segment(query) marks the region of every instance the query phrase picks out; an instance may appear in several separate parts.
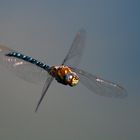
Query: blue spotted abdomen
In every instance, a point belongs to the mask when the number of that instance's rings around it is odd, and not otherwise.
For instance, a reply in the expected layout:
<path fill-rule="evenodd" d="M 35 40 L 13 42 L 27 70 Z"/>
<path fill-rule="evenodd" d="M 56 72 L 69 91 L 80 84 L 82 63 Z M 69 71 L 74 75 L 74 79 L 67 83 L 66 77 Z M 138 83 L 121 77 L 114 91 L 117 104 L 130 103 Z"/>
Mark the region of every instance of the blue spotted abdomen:
<path fill-rule="evenodd" d="M 24 55 L 18 52 L 11 52 L 7 54 L 6 55 L 6 56 L 13 57 L 20 59 L 33 64 L 37 66 L 42 68 L 43 69 L 47 71 L 49 71 L 50 67 L 47 65 L 29 56 Z"/>

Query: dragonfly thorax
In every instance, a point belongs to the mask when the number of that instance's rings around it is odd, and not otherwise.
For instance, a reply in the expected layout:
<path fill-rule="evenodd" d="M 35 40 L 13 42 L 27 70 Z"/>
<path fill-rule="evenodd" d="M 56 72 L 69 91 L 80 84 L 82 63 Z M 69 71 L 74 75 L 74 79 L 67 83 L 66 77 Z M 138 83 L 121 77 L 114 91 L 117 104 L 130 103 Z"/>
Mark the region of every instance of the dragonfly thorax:
<path fill-rule="evenodd" d="M 52 66 L 50 69 L 50 74 L 60 83 L 64 84 L 65 85 L 74 86 L 78 84 L 79 80 L 79 78 L 75 72 L 74 72 L 67 66 L 61 65 L 63 66 Z"/>

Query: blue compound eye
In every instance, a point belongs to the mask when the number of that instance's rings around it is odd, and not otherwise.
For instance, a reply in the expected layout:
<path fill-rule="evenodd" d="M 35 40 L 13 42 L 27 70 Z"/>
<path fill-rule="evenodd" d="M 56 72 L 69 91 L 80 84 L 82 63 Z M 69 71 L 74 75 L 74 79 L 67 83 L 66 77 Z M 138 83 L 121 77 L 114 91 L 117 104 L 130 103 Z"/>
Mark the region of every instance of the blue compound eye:
<path fill-rule="evenodd" d="M 66 74 L 65 77 L 66 82 L 67 81 L 72 81 L 70 80 L 74 77 L 70 74 Z"/>

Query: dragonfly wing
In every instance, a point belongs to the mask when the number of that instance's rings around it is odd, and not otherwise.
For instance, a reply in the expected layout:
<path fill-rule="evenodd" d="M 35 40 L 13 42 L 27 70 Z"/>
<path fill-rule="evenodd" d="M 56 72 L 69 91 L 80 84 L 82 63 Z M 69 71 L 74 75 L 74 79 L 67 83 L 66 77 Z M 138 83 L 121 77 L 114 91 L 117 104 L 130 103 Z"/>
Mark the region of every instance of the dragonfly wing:
<path fill-rule="evenodd" d="M 76 68 L 72 68 L 73 72 L 74 70 L 80 78 L 80 81 L 83 85 L 96 94 L 100 95 L 101 96 L 112 97 L 123 98 L 127 96 L 127 93 L 125 89 L 119 85 L 109 81 L 103 79 L 97 76 L 95 76 L 89 73 L 82 70 Z"/>
<path fill-rule="evenodd" d="M 47 79 L 44 85 L 42 92 L 42 94 L 38 102 L 37 106 L 35 110 L 36 113 L 38 109 L 46 93 L 54 78 L 50 75 Z"/>
<path fill-rule="evenodd" d="M 83 29 L 79 31 L 76 36 L 68 53 L 62 63 L 62 65 L 66 65 L 74 67 L 78 65 L 80 61 L 81 57 L 83 53 L 83 51 L 85 47 L 85 42 L 86 34 L 85 29 L 84 31 Z"/>
<path fill-rule="evenodd" d="M 25 61 L 21 59 L 19 59 L 15 57 L 11 57 L 4 55 L 7 54 L 14 51 L 14 50 L 11 49 L 3 45 L 0 45 L 0 64 L 4 64 L 3 65 L 17 76 L 25 80 L 26 81 L 34 83 L 45 82 L 45 81 L 49 74 L 48 73 L 48 72 L 39 67 L 35 65 Z"/>
<path fill-rule="evenodd" d="M 85 44 L 85 32 L 86 31 L 82 30 L 78 32 L 75 38 L 69 51 L 62 63 L 62 65 L 77 66 L 79 62 L 82 55 Z M 50 85 L 53 80 L 53 77 L 50 76 L 46 81 L 42 92 L 42 95 L 37 105 L 35 112 L 37 111 L 39 106 L 43 99 Z"/>

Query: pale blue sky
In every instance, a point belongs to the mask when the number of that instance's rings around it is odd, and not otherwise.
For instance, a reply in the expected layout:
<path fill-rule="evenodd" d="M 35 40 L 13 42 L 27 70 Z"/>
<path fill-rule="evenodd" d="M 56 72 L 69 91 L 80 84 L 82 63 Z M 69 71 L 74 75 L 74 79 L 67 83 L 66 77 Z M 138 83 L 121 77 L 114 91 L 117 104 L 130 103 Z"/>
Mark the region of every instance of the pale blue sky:
<path fill-rule="evenodd" d="M 81 68 L 93 74 L 97 74 L 104 78 L 112 81 L 121 83 L 128 90 L 128 96 L 125 100 L 113 99 L 97 96 L 91 93 L 80 84 L 74 88 L 65 87 L 54 82 L 48 91 L 47 101 L 46 103 L 46 98 L 40 107 L 39 113 L 35 114 L 34 110 L 40 95 L 43 85 L 36 85 L 28 83 L 16 77 L 4 69 L 0 65 L 0 90 L 0 115 L 0 139 L 6 140 L 17 139 L 23 140 L 27 139 L 34 140 L 40 139 L 41 140 L 86 140 L 84 139 L 93 140 L 119 140 L 136 140 L 140 139 L 140 119 L 139 101 L 140 97 L 139 93 L 140 89 L 139 85 L 140 81 L 140 62 L 140 43 L 139 39 L 140 35 L 140 21 L 139 12 L 140 2 L 136 0 L 73 0 L 69 1 L 61 0 L 54 1 L 50 0 L 26 0 L 22 1 L 18 0 L 0 0 L 0 42 L 5 44 L 14 49 L 23 52 L 36 58 L 44 61 L 50 65 L 60 64 L 70 47 L 76 33 L 79 29 L 84 28 L 87 32 L 87 36 L 86 49 L 80 65 Z"/>

